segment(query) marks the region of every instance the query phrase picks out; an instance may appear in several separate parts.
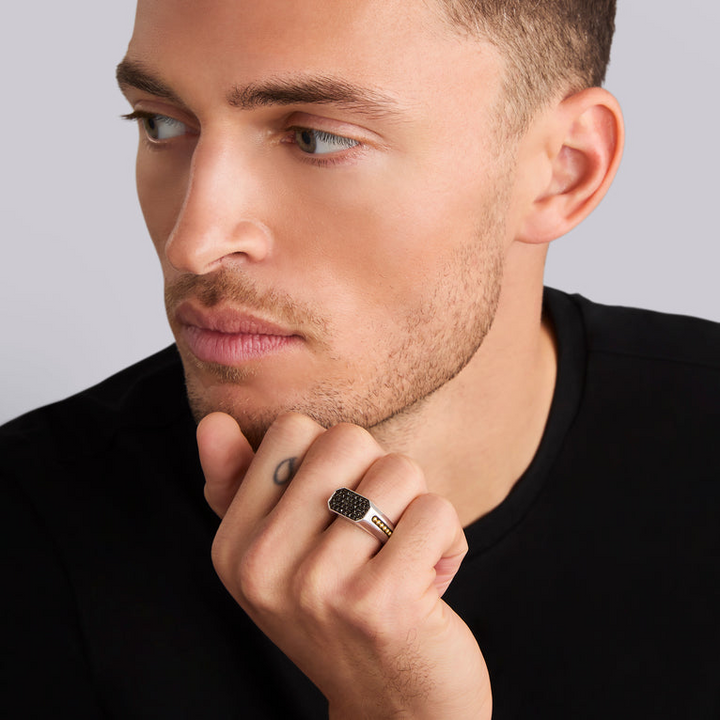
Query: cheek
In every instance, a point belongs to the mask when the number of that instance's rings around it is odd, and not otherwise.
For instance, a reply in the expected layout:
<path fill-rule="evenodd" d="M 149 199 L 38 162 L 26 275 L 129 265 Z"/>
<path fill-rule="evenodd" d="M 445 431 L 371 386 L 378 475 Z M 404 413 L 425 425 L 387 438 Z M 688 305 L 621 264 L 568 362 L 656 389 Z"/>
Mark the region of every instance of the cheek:
<path fill-rule="evenodd" d="M 429 285 L 437 285 L 442 270 L 461 248 L 476 243 L 482 203 L 481 190 L 466 183 L 456 186 L 452 193 L 446 183 L 431 182 L 428 172 L 406 170 L 374 174 L 370 180 L 332 172 L 305 191 L 303 199 L 292 214 L 292 232 L 303 236 L 299 243 L 305 253 L 314 252 L 316 259 L 309 265 L 337 290 L 339 295 L 347 297 L 352 293 L 364 307 L 375 304 L 385 309 L 413 305 L 425 295 Z M 405 178 L 421 178 L 410 183 Z"/>
<path fill-rule="evenodd" d="M 136 179 L 138 196 L 141 208 L 150 236 L 161 259 L 163 247 L 174 227 L 183 205 L 188 181 L 188 164 L 185 158 L 181 158 L 169 153 L 144 148 L 142 139 L 136 163 Z"/>

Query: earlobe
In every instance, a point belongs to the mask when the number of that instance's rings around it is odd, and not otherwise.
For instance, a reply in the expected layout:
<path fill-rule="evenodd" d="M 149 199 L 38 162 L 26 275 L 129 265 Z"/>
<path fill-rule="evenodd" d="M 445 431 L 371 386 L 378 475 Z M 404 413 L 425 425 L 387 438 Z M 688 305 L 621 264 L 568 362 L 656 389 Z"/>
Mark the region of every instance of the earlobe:
<path fill-rule="evenodd" d="M 575 94 L 562 101 L 546 120 L 542 159 L 547 169 L 543 186 L 536 189 L 517 238 L 521 242 L 537 244 L 549 242 L 566 233 L 587 217 L 603 198 L 613 180 L 621 159 L 624 137 L 623 119 L 619 105 L 611 94 L 600 88 L 591 88 Z"/>

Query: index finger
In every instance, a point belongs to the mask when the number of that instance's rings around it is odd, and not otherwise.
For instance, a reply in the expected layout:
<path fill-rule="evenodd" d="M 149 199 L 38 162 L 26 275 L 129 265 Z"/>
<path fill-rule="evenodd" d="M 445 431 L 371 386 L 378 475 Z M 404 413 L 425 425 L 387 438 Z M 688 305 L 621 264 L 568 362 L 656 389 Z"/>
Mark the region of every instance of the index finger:
<path fill-rule="evenodd" d="M 318 437 L 324 433 L 325 429 L 307 416 L 295 413 L 288 413 L 282 415 L 275 420 L 266 433 L 251 463 L 245 469 L 243 477 L 237 487 L 231 504 L 225 516 L 223 532 L 229 531 L 243 535 L 270 513 L 286 490 L 290 481 L 299 468 L 308 449 Z M 243 483 L 246 475 L 249 481 Z"/>
<path fill-rule="evenodd" d="M 206 482 L 204 492 L 206 500 L 214 512 L 221 518 L 225 515 L 254 457 L 253 451 L 237 423 L 229 414 L 214 412 L 203 418 L 198 425 L 196 435 L 200 460 Z"/>

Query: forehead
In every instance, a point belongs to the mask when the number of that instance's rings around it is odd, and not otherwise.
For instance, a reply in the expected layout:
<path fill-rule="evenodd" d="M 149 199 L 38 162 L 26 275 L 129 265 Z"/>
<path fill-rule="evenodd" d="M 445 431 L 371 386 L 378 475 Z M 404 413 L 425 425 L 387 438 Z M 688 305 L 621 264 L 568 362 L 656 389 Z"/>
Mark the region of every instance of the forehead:
<path fill-rule="evenodd" d="M 127 56 L 170 81 L 207 96 L 227 92 L 228 88 L 296 74 L 337 77 L 394 95 L 407 104 L 426 104 L 450 97 L 491 101 L 499 90 L 500 59 L 494 47 L 476 38 L 460 37 L 450 29 L 436 0 L 261 0 L 139 0 L 135 28 Z"/>
<path fill-rule="evenodd" d="M 356 51 L 379 50 L 390 35 L 407 46 L 442 30 L 443 24 L 434 4 L 396 0 L 261 0 L 138 0 L 135 33 L 136 38 L 152 36 L 153 41 L 170 40 L 183 43 L 187 51 L 203 45 L 205 52 L 211 46 L 215 48 L 213 55 L 226 57 L 242 49 L 247 53 L 246 60 L 251 60 L 252 51 L 282 55 L 291 47 L 300 52 L 313 51 L 319 61 L 323 56 L 330 57 L 347 47 L 346 43 L 351 40 Z"/>

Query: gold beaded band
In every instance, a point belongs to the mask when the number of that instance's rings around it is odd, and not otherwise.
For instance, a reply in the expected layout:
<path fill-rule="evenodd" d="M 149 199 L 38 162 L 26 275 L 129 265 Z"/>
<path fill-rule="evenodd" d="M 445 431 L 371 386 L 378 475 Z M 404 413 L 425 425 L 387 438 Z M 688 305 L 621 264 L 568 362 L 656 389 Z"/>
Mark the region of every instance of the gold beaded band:
<path fill-rule="evenodd" d="M 334 492 L 328 501 L 328 508 L 334 513 L 354 523 L 384 544 L 392 534 L 394 528 L 389 519 L 365 497 L 347 488 L 340 488 Z"/>
<path fill-rule="evenodd" d="M 380 530 L 386 534 L 388 538 L 392 535 L 393 530 L 389 526 L 387 523 L 380 519 L 377 515 L 373 515 L 371 520 Z"/>

